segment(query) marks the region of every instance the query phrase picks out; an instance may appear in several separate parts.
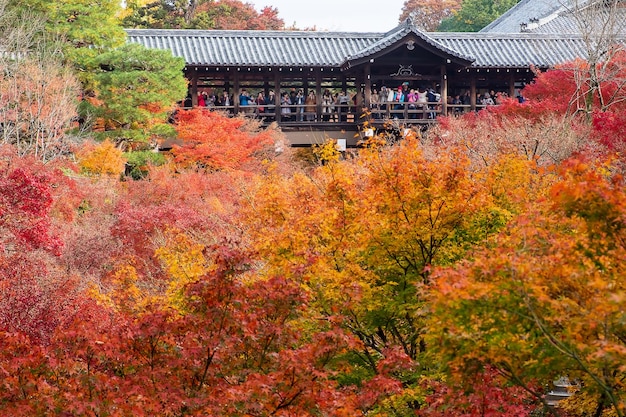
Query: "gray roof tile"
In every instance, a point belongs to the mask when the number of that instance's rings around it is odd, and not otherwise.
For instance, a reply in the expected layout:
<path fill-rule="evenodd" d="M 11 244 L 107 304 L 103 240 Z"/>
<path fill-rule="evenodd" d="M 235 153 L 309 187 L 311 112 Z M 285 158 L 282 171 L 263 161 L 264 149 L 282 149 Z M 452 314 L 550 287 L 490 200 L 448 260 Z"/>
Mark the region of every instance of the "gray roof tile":
<path fill-rule="evenodd" d="M 348 56 L 356 54 L 380 38 L 380 33 L 351 33 L 296 31 L 236 31 L 128 29 L 128 42 L 138 43 L 150 48 L 169 49 L 176 56 L 183 57 L 189 65 L 242 66 L 339 66 Z"/>
<path fill-rule="evenodd" d="M 451 49 L 460 50 L 476 58 L 471 67 L 482 68 L 490 67 L 525 68 L 531 65 L 542 67 L 550 67 L 560 63 L 572 60 L 586 55 L 583 41 L 578 37 L 557 35 L 533 34 L 502 34 L 464 33 L 442 33 L 432 33 L 431 36 Z"/>
<path fill-rule="evenodd" d="M 532 19 L 539 19 L 544 18 L 562 9 L 562 4 L 561 0 L 522 0 L 498 18 L 485 27 L 479 32 L 500 33 L 517 33 L 521 32 L 520 27 L 521 23 L 527 23 Z"/>
<path fill-rule="evenodd" d="M 621 7 L 610 11 L 606 10 L 599 14 L 592 13 L 593 20 L 584 25 L 587 29 L 610 36 L 611 33 L 622 36 L 626 34 L 626 7 Z M 533 33 L 544 33 L 551 34 L 558 33 L 562 34 L 567 33 L 580 33 L 580 25 L 571 11 L 562 11 L 552 19 L 548 20 L 544 23 L 540 22 L 536 27 L 530 27 L 529 31 Z M 609 28 L 601 28 L 600 26 L 614 21 L 613 27 Z M 582 22 L 586 19 L 583 14 Z M 586 20 L 592 20 L 588 18 Z"/>
<path fill-rule="evenodd" d="M 480 33 L 518 33 L 527 32 L 553 34 L 580 34 L 580 29 L 573 15 L 574 10 L 584 10 L 589 4 L 593 4 L 604 0 L 522 0 L 504 14 L 481 30 Z M 600 15 L 596 16 L 598 23 L 602 24 L 614 18 L 616 23 L 615 34 L 626 35 L 626 6 L 616 6 L 610 6 L 611 10 L 606 9 L 604 16 Z M 525 25 L 524 31 L 521 26 Z"/>
<path fill-rule="evenodd" d="M 150 48 L 169 49 L 176 56 L 183 57 L 188 65 L 235 67 L 239 66 L 260 67 L 340 67 L 347 62 L 379 52 L 412 33 L 433 47 L 466 61 L 476 68 L 491 67 L 526 68 L 530 65 L 549 67 L 566 61 L 585 56 L 585 49 L 580 37 L 572 35 L 560 35 L 537 33 L 452 33 L 444 32 L 424 33 L 403 22 L 393 30 L 386 33 L 309 32 L 305 31 L 239 31 L 127 29 L 129 42 L 138 43 Z"/>
<path fill-rule="evenodd" d="M 376 41 L 371 44 L 357 53 L 348 57 L 348 60 L 357 60 L 357 59 L 370 56 L 387 48 L 411 34 L 417 37 L 435 49 L 464 61 L 471 62 L 475 59 L 468 55 L 463 54 L 456 50 L 451 49 L 436 40 L 420 30 L 412 23 L 410 19 L 407 19 L 394 29 L 386 33 Z"/>

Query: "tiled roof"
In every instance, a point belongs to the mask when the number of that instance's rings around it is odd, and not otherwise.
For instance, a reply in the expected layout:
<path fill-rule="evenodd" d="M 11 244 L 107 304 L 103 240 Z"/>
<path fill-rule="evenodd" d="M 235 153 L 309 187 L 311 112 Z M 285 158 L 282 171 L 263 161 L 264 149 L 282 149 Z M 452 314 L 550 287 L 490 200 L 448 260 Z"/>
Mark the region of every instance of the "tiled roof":
<path fill-rule="evenodd" d="M 188 65 L 240 66 L 302 66 L 339 67 L 348 57 L 356 54 L 381 38 L 381 33 L 359 33 L 302 31 L 186 30 L 128 29 L 128 42 L 141 44 L 149 48 L 170 49 L 175 56 L 183 57 Z"/>
<path fill-rule="evenodd" d="M 521 32 L 520 25 L 523 23 L 527 23 L 532 19 L 541 19 L 556 13 L 563 8 L 561 0 L 522 0 L 483 29 L 479 32 L 486 33 L 517 33 Z"/>
<path fill-rule="evenodd" d="M 467 54 L 476 58 L 471 67 L 482 68 L 486 67 L 495 68 L 526 68 L 530 65 L 541 67 L 548 67 L 577 58 L 586 56 L 584 44 L 580 38 L 567 35 L 523 34 L 496 34 L 474 33 L 452 33 L 440 32 L 429 35 L 450 49 L 462 51 Z"/>
<path fill-rule="evenodd" d="M 552 34 L 579 34 L 581 31 L 573 15 L 574 11 L 582 10 L 583 19 L 587 5 L 598 3 L 602 0 L 522 0 L 497 19 L 480 31 L 480 33 L 519 33 L 526 32 Z M 605 6 L 604 15 L 595 11 L 591 12 L 594 19 L 588 23 L 602 25 L 612 20 L 616 23 L 612 31 L 616 34 L 626 35 L 626 5 Z M 598 27 L 599 32 L 606 33 L 606 29 Z"/>
<path fill-rule="evenodd" d="M 612 33 L 623 36 L 626 35 L 626 7 L 619 7 L 609 11 L 607 10 L 594 16 L 592 21 L 585 25 L 586 29 L 593 30 L 597 29 L 597 33 L 601 33 L 608 37 Z M 549 34 L 558 33 L 562 34 L 567 33 L 580 33 L 580 25 L 570 11 L 562 11 L 552 19 L 546 21 L 545 23 L 540 21 L 540 24 L 535 27 L 529 25 L 529 31 L 533 33 L 547 33 Z M 615 24 L 610 28 L 602 28 L 599 26 L 612 21 Z"/>
<path fill-rule="evenodd" d="M 448 55 L 452 58 L 456 58 L 467 63 L 471 63 L 475 58 L 466 54 L 461 53 L 457 50 L 451 49 L 431 37 L 426 33 L 421 31 L 414 25 L 410 19 L 407 19 L 394 29 L 386 33 L 375 42 L 352 56 L 348 57 L 348 61 L 357 60 L 360 58 L 371 56 L 376 53 L 386 49 L 410 35 L 414 36 L 432 48 L 441 51 L 443 54 Z"/>
<path fill-rule="evenodd" d="M 477 68 L 490 67 L 511 67 L 526 68 L 531 64 L 541 67 L 547 67 L 585 55 L 585 50 L 579 37 L 568 35 L 551 35 L 527 33 L 519 34 L 469 33 L 425 33 L 401 23 L 396 29 L 386 33 L 360 33 L 293 31 L 238 31 L 127 29 L 129 42 L 138 43 L 150 48 L 169 49 L 176 56 L 183 57 L 189 66 L 200 66 L 299 67 L 340 67 L 348 62 L 382 51 L 412 33 L 430 46 Z"/>

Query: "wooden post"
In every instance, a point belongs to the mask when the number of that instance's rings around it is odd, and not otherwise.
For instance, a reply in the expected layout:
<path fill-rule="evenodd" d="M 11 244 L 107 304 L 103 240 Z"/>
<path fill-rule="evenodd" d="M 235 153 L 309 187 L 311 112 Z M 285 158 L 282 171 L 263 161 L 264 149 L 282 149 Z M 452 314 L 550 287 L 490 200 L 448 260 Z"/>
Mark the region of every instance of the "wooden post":
<path fill-rule="evenodd" d="M 371 67 L 370 63 L 365 64 L 364 72 L 365 84 L 364 99 L 365 99 L 363 104 L 366 108 L 370 109 L 371 107 L 371 91 L 372 87 L 371 78 Z"/>
<path fill-rule="evenodd" d="M 234 114 L 238 114 L 240 109 L 239 95 L 240 93 L 240 77 L 239 70 L 236 71 L 234 75 L 234 83 L 233 81 L 234 87 L 233 85 L 234 91 L 233 96 Z"/>
<path fill-rule="evenodd" d="M 510 72 L 509 77 L 509 97 L 511 98 L 515 98 L 515 76 L 513 72 Z"/>
<path fill-rule="evenodd" d="M 308 76 L 305 72 L 301 78 L 302 84 L 303 93 L 305 100 L 308 94 L 309 85 L 308 80 Z"/>
<path fill-rule="evenodd" d="M 476 85 L 476 74 L 472 73 L 470 73 L 470 106 L 471 111 L 475 111 L 476 109 L 476 90 L 477 92 Z"/>
<path fill-rule="evenodd" d="M 338 122 L 342 122 L 342 116 L 347 122 L 347 114 L 349 110 L 349 105 L 348 103 L 348 108 L 342 108 L 341 105 L 337 105 L 336 108 L 337 116 L 337 120 Z M 349 97 L 347 89 L 347 80 L 344 74 L 341 77 L 341 83 L 342 87 L 340 88 L 347 94 L 345 95 Z"/>
<path fill-rule="evenodd" d="M 363 79 L 363 74 L 359 73 L 358 72 L 355 76 L 355 96 L 354 105 L 358 107 L 362 105 L 363 100 L 361 92 L 361 85 L 364 84 Z"/>
<path fill-rule="evenodd" d="M 441 72 L 440 95 L 440 100 L 442 103 L 442 115 L 445 116 L 447 115 L 448 107 L 448 89 L 447 70 L 446 66 L 442 64 L 441 68 Z"/>
<path fill-rule="evenodd" d="M 322 121 L 322 98 L 323 94 L 322 89 L 322 77 L 319 68 L 315 71 L 316 93 L 316 119 L 318 122 Z"/>
<path fill-rule="evenodd" d="M 281 119 L 281 111 L 280 104 L 282 95 L 281 88 L 281 78 L 279 72 L 276 67 L 276 70 L 274 80 L 275 102 L 275 107 L 274 109 L 276 122 L 280 123 Z"/>
<path fill-rule="evenodd" d="M 224 89 L 230 97 L 231 93 L 231 85 L 230 78 L 231 80 L 230 74 L 226 74 L 224 77 Z M 232 103 L 231 104 L 232 106 Z"/>
<path fill-rule="evenodd" d="M 308 74 L 305 72 L 302 77 L 303 93 L 303 99 L 305 103 L 308 96 L 309 85 Z M 307 106 L 303 104 L 303 112 L 302 114 L 298 113 L 296 120 L 299 120 L 299 117 L 302 117 L 302 121 L 305 122 L 307 121 L 306 107 Z M 296 111 L 299 112 L 300 108 L 296 108 Z"/>
<path fill-rule="evenodd" d="M 194 68 L 194 71 L 192 76 L 191 91 L 192 106 L 197 108 L 198 104 L 198 80 L 199 76 L 198 73 L 197 68 Z"/>

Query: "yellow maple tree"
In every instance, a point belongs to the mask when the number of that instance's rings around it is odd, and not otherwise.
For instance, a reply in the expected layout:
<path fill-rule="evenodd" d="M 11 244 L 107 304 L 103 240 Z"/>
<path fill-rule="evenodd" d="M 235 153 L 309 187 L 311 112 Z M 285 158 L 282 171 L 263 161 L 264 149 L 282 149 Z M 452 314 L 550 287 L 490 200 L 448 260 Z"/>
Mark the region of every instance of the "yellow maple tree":
<path fill-rule="evenodd" d="M 87 146 L 81 151 L 77 155 L 80 168 L 85 174 L 96 176 L 120 176 L 124 171 L 126 161 L 121 150 L 119 150 L 110 140 L 106 140 L 98 145 Z"/>

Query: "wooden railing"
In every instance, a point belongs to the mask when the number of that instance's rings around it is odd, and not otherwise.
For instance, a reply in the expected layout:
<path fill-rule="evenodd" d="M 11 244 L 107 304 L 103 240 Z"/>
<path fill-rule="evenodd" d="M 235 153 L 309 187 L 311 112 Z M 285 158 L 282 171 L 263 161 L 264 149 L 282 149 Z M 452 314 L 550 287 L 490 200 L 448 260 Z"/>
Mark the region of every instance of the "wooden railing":
<path fill-rule="evenodd" d="M 393 102 L 382 102 L 372 107 L 371 114 L 374 119 L 388 119 L 401 120 L 410 122 L 412 121 L 417 122 L 427 120 L 433 120 L 443 113 L 443 107 L 441 102 L 417 103 L 401 102 L 403 103 Z"/>
<path fill-rule="evenodd" d="M 291 125 L 326 123 L 361 123 L 364 111 L 357 112 L 354 104 L 333 104 L 329 106 L 315 105 L 315 111 L 311 111 L 310 105 L 279 105 L 252 104 L 245 106 L 218 106 L 206 107 L 211 110 L 225 111 L 231 114 L 239 113 L 248 117 L 259 119 L 265 122 L 280 121 L 280 124 Z M 378 121 L 392 120 L 410 124 L 417 123 L 428 123 L 434 121 L 438 116 L 443 115 L 443 102 L 413 103 L 383 102 L 372 106 L 367 113 L 369 118 L 374 124 Z M 459 115 L 471 111 L 473 106 L 460 104 L 447 104 L 447 115 Z M 474 110 L 479 110 L 487 106 L 477 104 Z"/>

